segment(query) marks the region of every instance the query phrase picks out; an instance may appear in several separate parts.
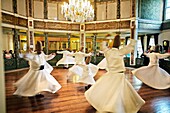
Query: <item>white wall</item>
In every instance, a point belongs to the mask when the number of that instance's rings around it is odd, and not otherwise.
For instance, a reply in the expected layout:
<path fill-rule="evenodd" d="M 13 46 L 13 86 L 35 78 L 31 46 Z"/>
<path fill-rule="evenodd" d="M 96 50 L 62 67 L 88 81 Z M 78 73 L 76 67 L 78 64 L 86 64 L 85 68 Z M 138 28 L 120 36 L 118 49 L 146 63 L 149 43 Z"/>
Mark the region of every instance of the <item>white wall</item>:
<path fill-rule="evenodd" d="M 58 19 L 57 14 L 57 3 L 48 3 L 48 19 Z"/>
<path fill-rule="evenodd" d="M 25 16 L 26 16 L 26 0 L 17 0 L 17 6 L 18 14 Z"/>
<path fill-rule="evenodd" d="M 116 2 L 113 3 L 111 2 L 107 4 L 107 18 L 108 20 L 112 19 L 116 19 L 117 7 Z"/>
<path fill-rule="evenodd" d="M 11 34 L 2 34 L 3 39 L 2 37 L 3 41 L 2 50 L 7 50 L 7 51 L 11 50 L 15 51 L 14 50 L 13 46 L 14 48 L 13 44 L 13 35 Z"/>
<path fill-rule="evenodd" d="M 167 40 L 170 41 L 170 29 L 168 30 L 164 30 L 160 35 L 159 33 L 158 44 L 163 45 L 163 40 Z"/>
<path fill-rule="evenodd" d="M 1 5 L 3 10 L 11 12 L 13 12 L 12 0 L 1 0 L 3 4 L 0 4 Z"/>
<path fill-rule="evenodd" d="M 43 2 L 39 1 L 34 1 L 34 18 L 39 18 L 40 19 L 44 18 L 44 7 L 43 9 L 44 5 Z"/>
<path fill-rule="evenodd" d="M 62 1 L 61 3 L 58 3 L 57 7 L 58 15 L 57 13 L 58 19 L 59 20 L 63 20 L 61 21 L 66 20 L 64 16 L 64 15 L 61 14 L 61 5 L 63 5 Z"/>
<path fill-rule="evenodd" d="M 99 20 L 106 20 L 106 2 L 102 3 L 97 3 L 97 12 L 96 10 L 97 16 L 96 14 L 97 20 L 101 21 Z"/>
<path fill-rule="evenodd" d="M 129 18 L 130 16 L 131 7 L 130 0 L 125 0 L 127 1 L 121 1 L 121 5 L 120 7 L 121 9 L 120 8 L 121 14 L 121 18 Z"/>

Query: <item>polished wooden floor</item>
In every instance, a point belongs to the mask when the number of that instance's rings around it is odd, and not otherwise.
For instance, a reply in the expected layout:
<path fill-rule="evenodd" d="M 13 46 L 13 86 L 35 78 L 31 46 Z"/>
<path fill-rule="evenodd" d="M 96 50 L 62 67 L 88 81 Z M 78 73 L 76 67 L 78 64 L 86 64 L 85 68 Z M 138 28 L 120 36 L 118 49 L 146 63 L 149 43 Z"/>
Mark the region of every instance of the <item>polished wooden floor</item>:
<path fill-rule="evenodd" d="M 68 69 L 55 68 L 52 72 L 52 74 L 56 79 L 62 86 L 62 87 L 57 93 L 53 94 L 46 92 L 43 94 L 46 95 L 42 98 L 32 98 L 13 96 L 14 91 L 16 90 L 12 83 L 14 83 L 25 74 L 28 70 L 23 70 L 12 72 L 6 72 L 5 75 L 6 95 L 6 99 L 7 113 L 95 113 L 96 111 L 86 100 L 84 96 L 85 88 L 84 89 L 84 84 L 73 83 L 67 82 L 66 77 L 68 70 Z M 144 106 L 140 109 L 138 113 L 170 113 L 170 89 L 162 90 L 158 90 L 151 88 L 144 84 L 133 76 L 132 77 L 131 72 L 132 68 L 127 68 L 126 72 L 126 76 L 128 80 L 132 83 L 133 86 L 139 94 L 146 102 Z M 106 72 L 103 70 L 99 70 L 99 71 L 95 77 L 96 80 Z"/>

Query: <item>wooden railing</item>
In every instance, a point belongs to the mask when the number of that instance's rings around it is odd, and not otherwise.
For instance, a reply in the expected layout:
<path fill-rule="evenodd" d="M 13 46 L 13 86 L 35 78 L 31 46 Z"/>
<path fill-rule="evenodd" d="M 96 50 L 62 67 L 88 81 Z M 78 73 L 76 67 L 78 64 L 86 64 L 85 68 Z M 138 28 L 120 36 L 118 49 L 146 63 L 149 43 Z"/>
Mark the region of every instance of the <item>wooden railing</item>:
<path fill-rule="evenodd" d="M 19 69 L 29 67 L 28 61 L 24 60 L 26 59 L 20 58 L 19 60 L 19 64 L 17 64 L 17 62 L 15 58 L 11 59 L 4 59 L 4 63 L 5 71 Z M 143 66 L 144 66 L 143 63 L 143 58 L 136 58 L 136 65 L 130 65 L 130 58 L 126 57 L 124 57 L 124 62 L 126 67 L 133 67 L 137 68 Z M 159 63 L 160 67 L 164 69 L 169 73 L 170 73 L 170 61 L 164 60 L 160 60 Z M 62 58 L 62 54 L 57 54 L 59 55 L 56 55 L 53 59 L 48 61 L 49 64 L 53 66 L 56 66 L 56 63 Z M 97 65 L 104 57 L 105 56 L 97 56 L 96 61 L 94 61 L 94 57 L 92 57 L 91 62 L 92 63 Z M 63 67 L 63 65 L 59 65 L 58 67 Z"/>

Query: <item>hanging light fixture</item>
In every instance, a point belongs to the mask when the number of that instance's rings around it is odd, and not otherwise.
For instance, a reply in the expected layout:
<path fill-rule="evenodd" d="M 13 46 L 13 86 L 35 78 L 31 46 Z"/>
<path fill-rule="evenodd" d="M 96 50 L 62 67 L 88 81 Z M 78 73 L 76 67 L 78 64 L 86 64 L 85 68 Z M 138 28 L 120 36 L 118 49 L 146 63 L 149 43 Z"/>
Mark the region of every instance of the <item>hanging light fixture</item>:
<path fill-rule="evenodd" d="M 87 21 L 92 21 L 94 17 L 94 10 L 92 6 L 91 4 L 90 6 L 90 2 L 86 0 L 69 0 L 69 3 L 64 2 L 64 3 L 61 7 L 61 12 L 64 16 L 66 19 L 67 20 L 71 20 L 73 22 L 79 22 L 81 23 Z"/>

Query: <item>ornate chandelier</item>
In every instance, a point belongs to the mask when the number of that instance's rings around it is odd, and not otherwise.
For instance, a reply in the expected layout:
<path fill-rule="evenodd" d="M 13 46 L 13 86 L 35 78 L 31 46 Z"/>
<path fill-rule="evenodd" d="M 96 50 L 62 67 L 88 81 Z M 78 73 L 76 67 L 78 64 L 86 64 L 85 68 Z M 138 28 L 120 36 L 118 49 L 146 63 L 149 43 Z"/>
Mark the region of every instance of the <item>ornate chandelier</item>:
<path fill-rule="evenodd" d="M 86 0 L 69 0 L 69 3 L 63 2 L 65 3 L 61 6 L 62 8 L 61 13 L 63 14 L 66 19 L 67 20 L 71 20 L 73 22 L 82 22 L 80 23 L 87 21 L 92 21 L 94 17 L 94 10 L 92 6 L 91 4 L 90 6 L 90 2 Z"/>

